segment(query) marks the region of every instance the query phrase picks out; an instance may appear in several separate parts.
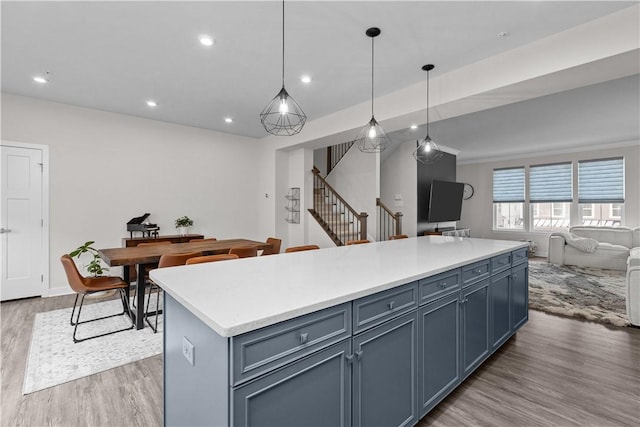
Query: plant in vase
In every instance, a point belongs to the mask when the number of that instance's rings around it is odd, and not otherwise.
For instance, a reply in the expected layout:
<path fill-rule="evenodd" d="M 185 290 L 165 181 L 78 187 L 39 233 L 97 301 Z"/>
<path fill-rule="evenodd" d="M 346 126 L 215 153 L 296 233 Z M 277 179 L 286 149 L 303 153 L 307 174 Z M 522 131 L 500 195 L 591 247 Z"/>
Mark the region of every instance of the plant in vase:
<path fill-rule="evenodd" d="M 188 227 L 193 226 L 193 220 L 192 220 L 187 216 L 183 216 L 178 218 L 175 220 L 175 226 L 178 230 L 180 235 L 184 236 L 188 234 Z"/>
<path fill-rule="evenodd" d="M 90 245 L 96 242 L 92 241 L 88 241 L 69 254 L 72 258 L 74 257 L 80 259 L 83 253 L 87 253 L 91 255 L 92 259 L 85 267 L 87 271 L 95 277 L 103 275 L 105 271 L 109 271 L 108 267 L 102 266 L 100 257 L 97 250 Z"/>

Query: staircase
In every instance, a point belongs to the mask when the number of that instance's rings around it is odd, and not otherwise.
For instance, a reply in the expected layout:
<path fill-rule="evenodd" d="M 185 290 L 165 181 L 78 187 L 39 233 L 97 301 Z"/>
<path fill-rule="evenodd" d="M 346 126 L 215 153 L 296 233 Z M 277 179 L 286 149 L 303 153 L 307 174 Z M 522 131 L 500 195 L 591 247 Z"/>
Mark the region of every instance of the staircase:
<path fill-rule="evenodd" d="M 315 166 L 313 170 L 314 178 L 314 197 L 313 208 L 308 210 L 311 214 L 318 222 L 323 229 L 337 246 L 345 245 L 347 241 L 352 240 L 367 239 L 367 219 L 368 215 L 366 212 L 358 213 L 320 176 L 320 172 Z"/>

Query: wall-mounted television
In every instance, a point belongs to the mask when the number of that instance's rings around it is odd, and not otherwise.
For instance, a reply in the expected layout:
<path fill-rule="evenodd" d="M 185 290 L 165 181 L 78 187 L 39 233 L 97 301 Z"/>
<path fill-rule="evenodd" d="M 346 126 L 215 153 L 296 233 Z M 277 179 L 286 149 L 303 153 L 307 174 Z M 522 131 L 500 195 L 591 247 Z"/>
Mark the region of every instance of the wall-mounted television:
<path fill-rule="evenodd" d="M 460 220 L 464 186 L 462 183 L 436 180 L 432 180 L 429 205 L 428 222 L 432 223 L 452 221 L 456 221 Z"/>

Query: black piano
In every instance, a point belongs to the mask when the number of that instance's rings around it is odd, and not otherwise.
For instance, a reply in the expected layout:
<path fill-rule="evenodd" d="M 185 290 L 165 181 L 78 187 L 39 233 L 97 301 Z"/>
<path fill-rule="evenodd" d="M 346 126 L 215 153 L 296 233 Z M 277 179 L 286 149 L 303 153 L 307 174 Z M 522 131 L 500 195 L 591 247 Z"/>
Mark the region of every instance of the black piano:
<path fill-rule="evenodd" d="M 130 237 L 133 238 L 133 232 L 141 232 L 143 237 L 157 237 L 160 228 L 155 224 L 145 223 L 145 220 L 149 217 L 150 213 L 146 213 L 141 216 L 133 218 L 127 222 L 127 229 L 130 233 Z"/>

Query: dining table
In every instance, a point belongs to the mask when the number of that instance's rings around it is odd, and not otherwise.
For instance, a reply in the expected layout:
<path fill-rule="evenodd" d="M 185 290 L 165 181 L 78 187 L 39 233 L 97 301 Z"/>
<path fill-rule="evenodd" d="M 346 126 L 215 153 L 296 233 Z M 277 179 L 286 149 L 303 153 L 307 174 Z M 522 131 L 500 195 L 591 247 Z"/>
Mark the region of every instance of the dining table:
<path fill-rule="evenodd" d="M 130 307 L 129 314 L 137 329 L 144 329 L 145 270 L 156 267 L 162 255 L 169 254 L 178 254 L 192 252 L 199 252 L 203 255 L 228 253 L 231 248 L 238 247 L 254 247 L 258 250 L 269 249 L 273 246 L 269 243 L 238 238 L 213 241 L 203 241 L 184 243 L 176 243 L 164 245 L 156 245 L 99 249 L 98 253 L 102 260 L 110 267 L 123 266 L 123 279 L 126 283 L 130 283 L 130 276 L 131 268 L 137 269 L 136 292 L 136 299 L 135 310 Z M 127 288 L 127 296 L 129 297 L 130 288 Z"/>

